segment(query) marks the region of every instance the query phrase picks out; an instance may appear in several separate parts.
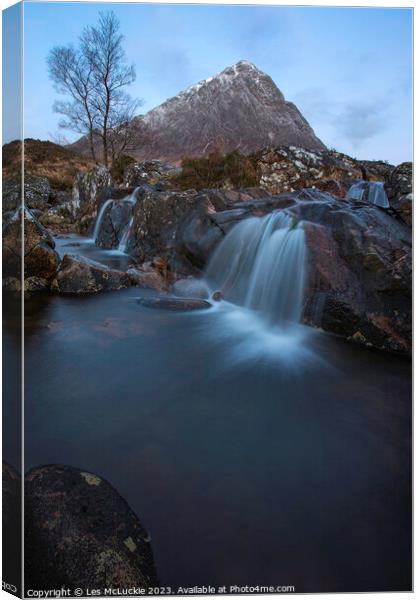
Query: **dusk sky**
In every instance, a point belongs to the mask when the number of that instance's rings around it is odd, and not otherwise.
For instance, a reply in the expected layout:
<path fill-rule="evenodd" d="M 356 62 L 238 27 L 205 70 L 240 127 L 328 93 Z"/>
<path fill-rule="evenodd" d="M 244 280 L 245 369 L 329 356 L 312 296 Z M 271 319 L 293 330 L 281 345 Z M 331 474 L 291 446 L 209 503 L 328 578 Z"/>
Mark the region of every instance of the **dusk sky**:
<path fill-rule="evenodd" d="M 187 87 L 218 72 L 242 59 L 247 59 L 271 76 L 286 98 L 294 102 L 326 145 L 362 159 L 386 159 L 395 164 L 412 159 L 412 11 L 408 9 L 345 8 L 191 5 L 151 5 L 26 3 L 24 8 L 25 42 L 25 137 L 48 139 L 58 134 L 58 116 L 52 112 L 52 104 L 58 97 L 48 77 L 45 59 L 53 46 L 76 42 L 84 25 L 96 23 L 99 11 L 113 10 L 120 20 L 128 58 L 136 65 L 137 79 L 129 91 L 145 101 L 139 112 L 145 112 Z M 67 132 L 68 140 L 78 137 Z"/>

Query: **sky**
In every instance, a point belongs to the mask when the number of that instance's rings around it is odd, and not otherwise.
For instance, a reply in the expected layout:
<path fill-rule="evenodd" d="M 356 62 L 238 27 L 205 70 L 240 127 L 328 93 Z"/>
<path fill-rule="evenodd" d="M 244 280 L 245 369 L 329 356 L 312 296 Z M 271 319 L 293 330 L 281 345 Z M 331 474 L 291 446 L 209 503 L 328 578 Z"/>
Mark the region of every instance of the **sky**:
<path fill-rule="evenodd" d="M 412 159 L 412 10 L 406 9 L 257 6 L 133 4 L 45 3 L 26 2 L 24 8 L 24 83 L 24 136 L 44 139 L 55 139 L 60 132 L 58 125 L 59 116 L 52 111 L 52 104 L 58 97 L 48 77 L 45 59 L 52 46 L 75 43 L 83 27 L 96 22 L 100 11 L 113 10 L 120 20 L 127 56 L 136 67 L 137 79 L 130 89 L 130 94 L 144 100 L 139 113 L 146 112 L 199 80 L 204 79 L 243 59 L 249 60 L 271 76 L 287 99 L 294 102 L 326 145 L 361 159 L 384 159 L 395 164 Z M 67 139 L 72 140 L 79 136 L 66 132 Z"/>

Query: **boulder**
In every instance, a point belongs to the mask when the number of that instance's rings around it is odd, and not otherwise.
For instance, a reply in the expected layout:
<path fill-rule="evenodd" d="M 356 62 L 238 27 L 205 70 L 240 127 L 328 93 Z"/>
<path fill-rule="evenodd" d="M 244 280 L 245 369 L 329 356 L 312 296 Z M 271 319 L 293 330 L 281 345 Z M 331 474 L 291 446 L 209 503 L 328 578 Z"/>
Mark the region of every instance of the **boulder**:
<path fill-rule="evenodd" d="M 127 503 L 107 481 L 89 472 L 67 466 L 49 465 L 33 469 L 25 475 L 25 583 L 27 589 L 53 589 L 70 588 L 72 597 L 76 588 L 82 589 L 85 595 L 87 590 L 99 589 L 102 597 L 105 589 L 146 588 L 157 586 L 158 582 L 154 565 L 149 535 Z"/>
<path fill-rule="evenodd" d="M 79 255 L 73 255 L 65 254 L 62 260 L 60 268 L 55 277 L 51 285 L 52 291 L 62 294 L 90 294 L 105 291 L 110 291 L 117 290 L 129 287 L 131 284 L 130 276 L 125 273 Z"/>
<path fill-rule="evenodd" d="M 113 248 L 117 248 L 123 237 L 125 230 L 129 223 L 133 213 L 133 205 L 129 202 L 124 202 L 122 198 L 121 200 L 115 200 L 107 206 L 102 219 L 100 228 L 97 236 L 95 242 L 97 246 L 108 249 Z"/>
<path fill-rule="evenodd" d="M 29 208 L 43 210 L 47 208 L 51 192 L 50 183 L 46 177 L 38 177 L 25 175 L 24 182 L 25 200 L 25 205 Z M 19 178 L 14 177 L 4 178 L 2 189 L 3 211 L 15 210 L 22 205 L 21 190 L 21 182 Z"/>
<path fill-rule="evenodd" d="M 167 288 L 167 282 L 161 271 L 154 267 L 150 262 L 144 263 L 138 267 L 132 267 L 127 270 L 127 275 L 130 277 L 131 285 L 136 286 L 153 289 L 159 291 L 165 291 Z"/>
<path fill-rule="evenodd" d="M 73 186 L 71 208 L 74 217 L 78 220 L 79 230 L 81 233 L 86 232 L 90 229 L 97 215 L 99 194 L 105 189 L 112 185 L 112 180 L 110 172 L 104 165 L 99 165 L 91 171 L 77 173 Z"/>
<path fill-rule="evenodd" d="M 59 256 L 55 249 L 55 242 L 49 233 L 37 220 L 29 210 L 24 208 L 24 238 L 23 242 L 24 252 L 24 264 L 25 268 L 24 275 L 25 280 L 31 277 L 35 277 L 49 282 L 56 272 L 60 261 Z M 22 210 L 18 209 L 10 221 L 3 227 L 3 275 L 19 279 L 21 275 L 22 249 Z"/>
<path fill-rule="evenodd" d="M 210 308 L 211 304 L 207 301 L 202 299 L 192 298 L 164 297 L 160 297 L 158 298 L 141 298 L 137 300 L 138 304 L 150 308 L 166 309 L 176 311 L 182 311 L 201 310 Z"/>
<path fill-rule="evenodd" d="M 412 186 L 413 180 L 412 168 L 413 166 L 411 162 L 406 162 L 401 164 L 393 171 L 388 180 L 386 186 L 386 190 L 390 205 L 396 213 L 403 221 L 409 225 L 412 225 L 412 216 L 413 194 Z"/>
<path fill-rule="evenodd" d="M 161 189 L 170 189 L 171 185 L 171 178 L 178 174 L 182 170 L 169 163 L 158 160 L 151 160 L 140 163 L 133 163 L 127 166 L 124 171 L 123 180 L 123 185 L 126 187 L 136 187 L 145 184 L 155 185 L 160 183 Z"/>
<path fill-rule="evenodd" d="M 171 269 L 176 272 L 182 265 L 178 265 L 176 248 L 177 234 L 183 220 L 188 219 L 192 210 L 199 201 L 197 194 L 194 190 L 183 192 L 160 192 L 150 191 L 140 194 L 134 207 L 132 231 L 132 236 L 128 244 L 127 251 L 141 263 L 151 260 L 158 255 L 169 263 Z"/>

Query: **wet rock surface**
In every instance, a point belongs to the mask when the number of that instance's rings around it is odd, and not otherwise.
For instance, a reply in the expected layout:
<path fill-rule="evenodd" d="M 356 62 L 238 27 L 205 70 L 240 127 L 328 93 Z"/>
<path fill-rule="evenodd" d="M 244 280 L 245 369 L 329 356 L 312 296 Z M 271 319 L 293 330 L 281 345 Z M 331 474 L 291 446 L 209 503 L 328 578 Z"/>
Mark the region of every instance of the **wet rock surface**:
<path fill-rule="evenodd" d="M 192 298 L 166 297 L 160 297 L 158 298 L 141 298 L 137 300 L 138 304 L 150 308 L 164 309 L 178 311 L 186 311 L 207 309 L 211 307 L 211 304 L 207 301 L 202 299 Z"/>
<path fill-rule="evenodd" d="M 59 270 L 51 285 L 52 291 L 63 294 L 91 294 L 100 292 L 117 290 L 129 287 L 131 283 L 130 277 L 125 272 L 110 268 L 105 265 L 78 255 L 73 255 L 65 254 Z"/>
<path fill-rule="evenodd" d="M 25 476 L 25 582 L 27 589 L 58 589 L 62 587 L 103 590 L 109 588 L 149 587 L 158 585 L 153 559 L 149 535 L 127 503 L 107 481 L 94 474 L 68 466 L 50 465 L 33 469 Z"/>
<path fill-rule="evenodd" d="M 24 280 L 34 277 L 44 281 L 46 286 L 57 270 L 60 260 L 55 248 L 54 240 L 45 227 L 42 226 L 28 209 L 23 210 L 23 222 L 22 219 L 22 209 L 17 209 L 12 218 L 3 228 L 3 276 L 20 279 L 21 275 L 22 249 L 22 227 L 24 232 L 23 240 L 24 256 Z"/>

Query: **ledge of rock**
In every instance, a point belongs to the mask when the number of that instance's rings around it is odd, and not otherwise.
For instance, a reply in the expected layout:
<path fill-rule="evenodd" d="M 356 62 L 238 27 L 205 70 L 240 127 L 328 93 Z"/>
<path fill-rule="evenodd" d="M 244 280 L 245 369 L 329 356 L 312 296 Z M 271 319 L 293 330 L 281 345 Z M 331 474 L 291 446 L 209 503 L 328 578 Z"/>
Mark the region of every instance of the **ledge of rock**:
<path fill-rule="evenodd" d="M 117 290 L 129 287 L 131 283 L 130 277 L 124 272 L 112 269 L 105 265 L 78 255 L 71 255 L 65 254 L 62 260 L 60 268 L 51 286 L 52 291 L 63 294 L 91 294 L 100 292 Z"/>
<path fill-rule="evenodd" d="M 168 309 L 168 310 L 181 311 L 200 310 L 210 308 L 211 304 L 207 301 L 202 299 L 190 298 L 168 297 L 162 297 L 160 298 L 142 298 L 137 300 L 138 304 L 149 308 Z"/>
<path fill-rule="evenodd" d="M 25 583 L 28 589 L 59 589 L 63 587 L 101 590 L 103 594 L 105 588 L 149 587 L 158 585 L 149 536 L 128 504 L 108 482 L 94 474 L 66 466 L 50 465 L 32 469 L 25 477 Z"/>

